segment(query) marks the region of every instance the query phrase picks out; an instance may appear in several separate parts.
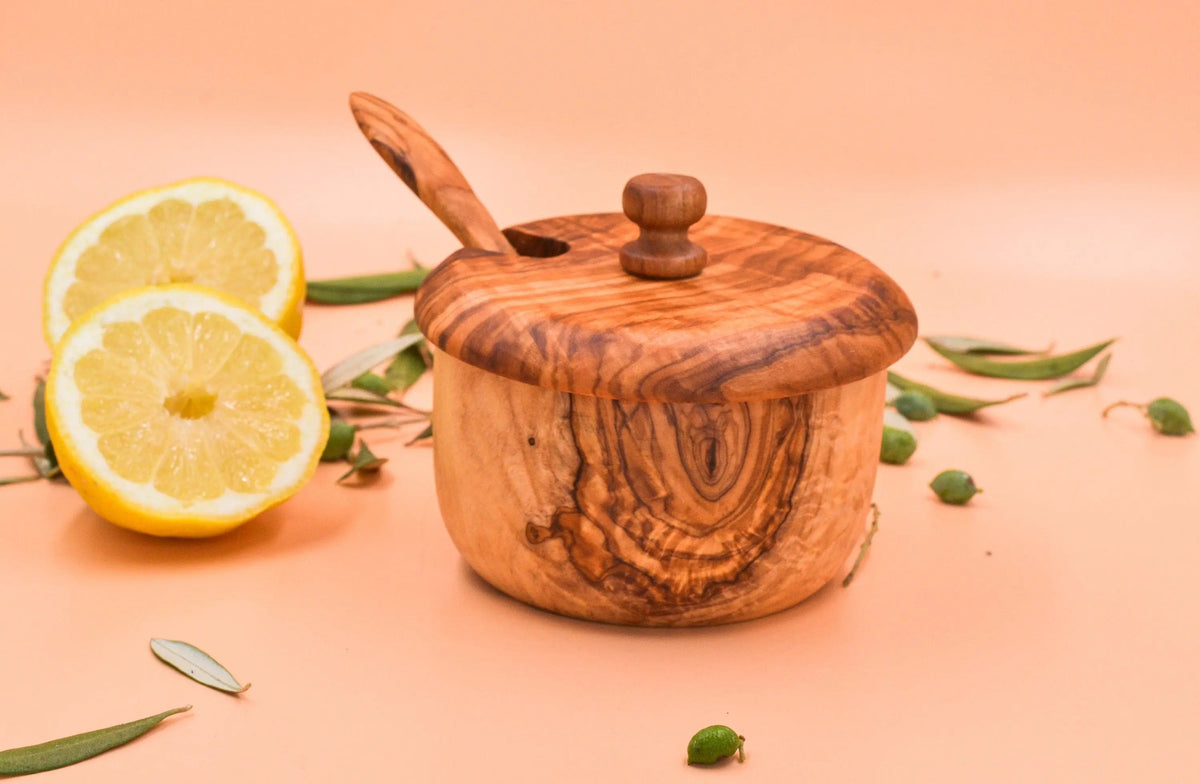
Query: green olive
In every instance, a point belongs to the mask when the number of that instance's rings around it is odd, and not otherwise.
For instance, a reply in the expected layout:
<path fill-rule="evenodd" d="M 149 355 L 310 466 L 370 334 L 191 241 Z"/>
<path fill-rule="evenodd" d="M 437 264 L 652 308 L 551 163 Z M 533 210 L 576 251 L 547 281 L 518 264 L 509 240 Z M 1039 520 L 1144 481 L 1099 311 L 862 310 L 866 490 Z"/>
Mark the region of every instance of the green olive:
<path fill-rule="evenodd" d="M 929 485 L 941 501 L 948 504 L 959 505 L 966 504 L 977 493 L 982 491 L 976 486 L 972 477 L 967 473 L 960 470 L 947 470 L 938 474 Z"/>
<path fill-rule="evenodd" d="M 881 462 L 897 465 L 905 463 L 910 458 L 917 448 L 916 438 L 911 426 L 905 418 L 896 412 L 886 408 L 883 417 L 884 422 L 883 426 L 880 455 Z"/>
<path fill-rule="evenodd" d="M 911 390 L 902 393 L 893 400 L 892 404 L 895 409 L 908 420 L 915 421 L 926 421 L 935 418 L 938 412 L 934 401 L 930 396 L 922 392 Z"/>
<path fill-rule="evenodd" d="M 1146 404 L 1142 404 L 1125 401 L 1119 401 L 1110 405 L 1102 411 L 1102 416 L 1106 417 L 1114 409 L 1121 407 L 1133 407 L 1142 412 L 1149 420 L 1155 430 L 1165 435 L 1176 436 L 1183 436 L 1194 432 L 1194 428 L 1189 415 L 1184 406 L 1171 398 L 1161 397 Z"/>
<path fill-rule="evenodd" d="M 746 758 L 743 749 L 745 738 L 726 725 L 712 725 L 697 732 L 690 740 L 687 749 L 687 764 L 712 764 L 737 752 L 740 763 Z"/>

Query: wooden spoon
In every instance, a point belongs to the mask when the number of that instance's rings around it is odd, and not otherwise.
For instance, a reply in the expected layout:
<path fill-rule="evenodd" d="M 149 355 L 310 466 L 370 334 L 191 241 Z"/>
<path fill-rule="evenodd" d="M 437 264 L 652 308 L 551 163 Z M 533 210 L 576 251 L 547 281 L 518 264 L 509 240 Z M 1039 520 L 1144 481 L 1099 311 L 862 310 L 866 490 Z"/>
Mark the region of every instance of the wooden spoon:
<path fill-rule="evenodd" d="M 424 129 L 405 113 L 378 97 L 362 92 L 351 93 L 349 101 L 352 113 L 360 129 L 372 146 L 388 165 L 452 232 L 464 246 L 512 254 L 516 252 L 500 230 L 491 214 L 478 198 L 460 171 L 440 145 L 432 139 Z"/>

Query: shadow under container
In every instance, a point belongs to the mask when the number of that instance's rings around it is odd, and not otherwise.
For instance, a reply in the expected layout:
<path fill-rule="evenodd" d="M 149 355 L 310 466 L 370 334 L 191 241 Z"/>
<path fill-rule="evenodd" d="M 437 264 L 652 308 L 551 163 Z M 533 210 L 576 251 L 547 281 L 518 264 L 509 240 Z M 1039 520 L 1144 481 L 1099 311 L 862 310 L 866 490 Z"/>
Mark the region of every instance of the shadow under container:
<path fill-rule="evenodd" d="M 621 213 L 564 216 L 516 226 L 504 232 L 521 256 L 463 248 L 436 268 L 418 291 L 416 317 L 434 352 L 434 461 L 438 500 L 446 528 L 465 561 L 487 582 L 516 599 L 553 612 L 590 620 L 650 626 L 710 625 L 756 618 L 795 605 L 838 575 L 863 535 L 878 463 L 887 368 L 910 348 L 917 334 L 916 314 L 902 289 L 876 266 L 841 245 L 799 231 L 742 219 L 704 215 L 706 196 L 698 180 L 678 175 L 640 175 L 627 184 Z"/>

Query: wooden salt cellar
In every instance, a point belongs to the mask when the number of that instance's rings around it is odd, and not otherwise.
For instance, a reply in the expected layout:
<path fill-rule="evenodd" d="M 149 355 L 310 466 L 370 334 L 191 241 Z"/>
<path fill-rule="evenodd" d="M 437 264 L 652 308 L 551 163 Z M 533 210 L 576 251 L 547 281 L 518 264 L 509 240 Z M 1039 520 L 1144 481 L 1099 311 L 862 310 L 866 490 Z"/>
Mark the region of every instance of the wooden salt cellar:
<path fill-rule="evenodd" d="M 569 616 L 616 623 L 663 626 L 707 625 L 756 618 L 794 605 L 837 576 L 864 532 L 878 462 L 886 368 L 905 353 L 916 338 L 916 317 L 909 299 L 891 279 L 864 258 L 830 241 L 786 228 L 730 217 L 704 216 L 706 192 L 694 177 L 656 174 L 636 176 L 625 188 L 622 214 L 575 215 L 538 221 L 504 230 L 517 255 L 463 248 L 432 272 L 417 295 L 417 322 L 435 349 L 434 456 L 439 503 L 448 532 L 470 567 L 498 589 L 524 602 Z"/>

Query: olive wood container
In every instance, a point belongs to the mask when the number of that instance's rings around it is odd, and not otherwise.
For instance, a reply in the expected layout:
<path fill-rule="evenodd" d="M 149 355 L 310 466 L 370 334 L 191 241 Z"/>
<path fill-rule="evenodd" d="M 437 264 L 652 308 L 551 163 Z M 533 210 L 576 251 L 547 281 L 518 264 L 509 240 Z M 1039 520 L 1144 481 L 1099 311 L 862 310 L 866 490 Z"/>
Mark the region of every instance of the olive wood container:
<path fill-rule="evenodd" d="M 434 462 L 439 503 L 448 533 L 468 564 L 490 584 L 521 601 L 561 614 L 605 622 L 663 626 L 707 625 L 755 618 L 797 604 L 837 575 L 863 534 L 878 462 L 886 368 L 906 352 L 916 338 L 916 314 L 902 290 L 871 262 L 828 240 L 774 225 L 704 214 L 706 195 L 697 179 L 677 175 L 640 175 L 625 187 L 624 213 L 567 216 L 528 223 L 504 231 L 519 255 L 463 249 L 432 272 L 417 295 L 416 320 L 434 348 Z"/>

